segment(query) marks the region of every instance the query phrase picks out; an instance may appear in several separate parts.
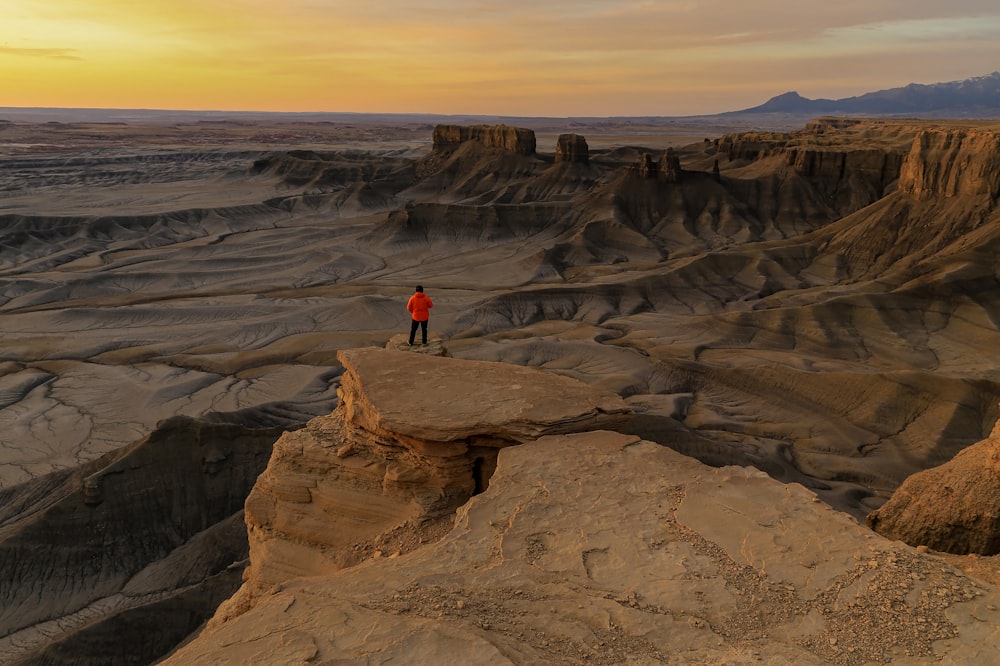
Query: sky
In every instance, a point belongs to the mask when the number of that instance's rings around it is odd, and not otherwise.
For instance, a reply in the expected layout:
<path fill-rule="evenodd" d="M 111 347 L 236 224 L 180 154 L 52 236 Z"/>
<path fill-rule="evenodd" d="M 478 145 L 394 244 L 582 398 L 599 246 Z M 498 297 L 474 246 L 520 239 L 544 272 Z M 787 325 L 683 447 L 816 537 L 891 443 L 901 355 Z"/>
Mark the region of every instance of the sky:
<path fill-rule="evenodd" d="M 0 106 L 470 114 L 518 116 L 672 116 L 716 113 L 755 106 L 775 95 L 794 90 L 809 98 L 840 98 L 908 84 L 960 80 L 1000 70 L 1000 1 L 986 0 L 410 0 L 4 0 L 0 15 Z"/>

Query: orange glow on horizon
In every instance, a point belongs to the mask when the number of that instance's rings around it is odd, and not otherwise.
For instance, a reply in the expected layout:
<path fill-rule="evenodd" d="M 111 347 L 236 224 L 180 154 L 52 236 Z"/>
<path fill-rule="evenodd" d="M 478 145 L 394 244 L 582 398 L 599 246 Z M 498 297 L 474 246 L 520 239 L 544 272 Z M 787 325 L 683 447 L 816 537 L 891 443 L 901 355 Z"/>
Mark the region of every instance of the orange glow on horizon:
<path fill-rule="evenodd" d="M 961 9 L 976 2 L 953 2 L 945 9 L 912 8 L 910 3 L 809 3 L 811 11 L 796 19 L 779 1 L 694 3 L 689 1 L 560 0 L 544 3 L 510 0 L 505 3 L 439 0 L 417 9 L 399 0 L 376 3 L 327 0 L 289 0 L 279 7 L 261 0 L 234 0 L 223 5 L 187 0 L 134 2 L 122 0 L 10 0 L 0 32 L 0 106 L 458 113 L 509 115 L 678 115 L 719 112 L 752 106 L 789 89 L 811 97 L 840 97 L 913 82 L 931 83 L 990 73 L 1000 55 L 1000 9 L 990 16 Z"/>

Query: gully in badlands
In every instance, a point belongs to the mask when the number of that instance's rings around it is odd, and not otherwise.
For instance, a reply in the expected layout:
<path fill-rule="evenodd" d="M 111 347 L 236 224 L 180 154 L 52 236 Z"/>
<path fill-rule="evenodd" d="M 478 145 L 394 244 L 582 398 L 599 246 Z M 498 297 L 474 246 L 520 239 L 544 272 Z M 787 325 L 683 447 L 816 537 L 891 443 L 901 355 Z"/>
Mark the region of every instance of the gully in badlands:
<path fill-rule="evenodd" d="M 241 121 L 150 124 L 0 122 L 0 662 L 20 663 L 189 663 L 746 663 L 989 663 L 1000 646 L 999 516 L 1000 320 L 1000 126 L 994 123 L 820 118 L 789 132 L 735 131 L 725 127 L 613 123 L 468 125 Z M 406 301 L 419 283 L 434 297 L 429 345 L 409 349 Z"/>

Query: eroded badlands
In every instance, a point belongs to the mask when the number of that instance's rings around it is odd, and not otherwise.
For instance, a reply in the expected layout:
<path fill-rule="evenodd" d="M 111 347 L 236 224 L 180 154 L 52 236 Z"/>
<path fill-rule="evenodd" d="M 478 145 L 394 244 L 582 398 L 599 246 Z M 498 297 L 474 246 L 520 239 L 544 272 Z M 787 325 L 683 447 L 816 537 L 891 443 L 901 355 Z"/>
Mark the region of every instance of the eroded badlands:
<path fill-rule="evenodd" d="M 818 588 L 767 589 L 792 605 L 742 643 L 724 629 L 735 590 L 764 590 L 774 569 L 726 542 L 750 528 L 707 534 L 719 516 L 694 529 L 711 542 L 704 570 L 722 589 L 702 634 L 682 632 L 693 659 L 753 656 L 855 663 L 975 650 L 995 639 L 963 609 L 991 591 L 905 546 L 885 543 L 859 525 L 912 473 L 938 466 L 989 435 L 1000 413 L 997 277 L 1000 132 L 991 124 L 822 119 L 797 132 L 683 136 L 658 128 L 449 129 L 293 125 L 275 128 L 207 124 L 146 129 L 127 126 L 0 123 L 0 484 L 4 509 L 0 562 L 19 571 L 0 592 L 5 600 L 24 599 L 49 565 L 23 566 L 26 543 L 83 520 L 88 478 L 114 486 L 116 465 L 128 469 L 130 450 L 168 417 L 198 417 L 187 433 L 225 426 L 257 433 L 295 429 L 334 410 L 343 367 L 338 351 L 384 345 L 408 327 L 405 301 L 418 282 L 433 296 L 432 337 L 455 358 L 530 366 L 617 396 L 632 413 L 592 454 L 608 462 L 642 451 L 641 465 L 691 466 L 696 463 L 638 441 L 654 442 L 713 466 L 755 467 L 775 479 L 772 493 L 791 493 L 815 521 L 842 521 L 857 538 Z M 36 620 L 20 616 L 1 629 L 3 654 L 24 656 L 51 644 L 81 645 L 80 629 L 124 607 L 123 590 L 167 590 L 148 569 L 141 586 L 129 579 L 166 558 L 199 559 L 204 581 L 225 571 L 205 543 L 176 554 L 207 522 L 163 509 L 184 526 L 143 558 L 59 572 L 67 582 Z M 929 586 L 908 587 L 895 651 L 850 642 L 836 622 L 900 561 L 899 574 Z M 615 613 L 581 619 L 581 626 L 626 632 L 639 659 L 663 654 L 663 625 L 681 611 L 614 583 L 606 591 L 615 609 L 647 604 L 631 621 Z M 234 454 L 217 442 L 192 433 L 175 442 L 207 489 Z M 531 661 L 555 643 L 518 629 L 508 607 L 490 644 L 512 661 Z M 406 587 L 365 610 L 404 623 L 434 620 L 415 612 Z M 544 538 L 512 570 L 538 572 L 572 566 L 548 554 Z M 493 483 L 461 510 L 462 521 L 481 510 L 507 521 Z M 471 573 L 437 609 L 450 618 L 451 601 L 476 609 Z M 239 485 L 250 486 L 271 453 L 266 443 L 241 466 Z M 666 496 L 648 530 L 667 529 L 683 506 Z M 550 658 L 585 659 L 586 633 L 564 627 L 575 642 Z M 690 472 L 742 486 L 753 472 Z M 423 547 L 387 566 L 446 557 Z M 955 589 L 929 615 L 912 604 Z M 222 538 L 238 563 L 248 552 L 238 536 Z M 372 564 L 342 578 L 363 591 Z M 730 565 L 754 577 L 747 589 L 726 577 Z M 327 655 L 331 645 L 303 639 L 304 653 Z M 502 450 L 516 466 L 535 445 Z M 458 642 L 484 636 L 460 622 Z M 897 596 L 870 601 L 889 614 Z M 435 550 L 462 538 L 463 533 L 461 523 Z M 298 593 L 277 593 L 280 600 L 306 605 Z M 672 526 L 680 549 L 696 548 Z M 916 644 L 901 638 L 930 625 Z M 524 579 L 534 602 L 547 598 Z M 440 396 L 445 407 L 464 395 Z"/>

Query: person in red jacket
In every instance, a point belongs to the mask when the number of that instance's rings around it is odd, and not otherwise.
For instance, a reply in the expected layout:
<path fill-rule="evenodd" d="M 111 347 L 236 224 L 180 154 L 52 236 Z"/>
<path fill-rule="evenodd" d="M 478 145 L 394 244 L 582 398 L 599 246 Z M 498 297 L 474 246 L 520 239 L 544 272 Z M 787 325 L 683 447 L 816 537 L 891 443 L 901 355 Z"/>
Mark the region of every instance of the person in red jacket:
<path fill-rule="evenodd" d="M 411 314 L 412 318 L 409 339 L 409 345 L 413 345 L 416 331 L 419 325 L 422 333 L 422 344 L 427 345 L 427 332 L 429 316 L 429 309 L 433 307 L 432 299 L 424 294 L 424 290 L 421 285 L 417 285 L 414 293 L 410 298 L 407 305 L 407 309 Z"/>

